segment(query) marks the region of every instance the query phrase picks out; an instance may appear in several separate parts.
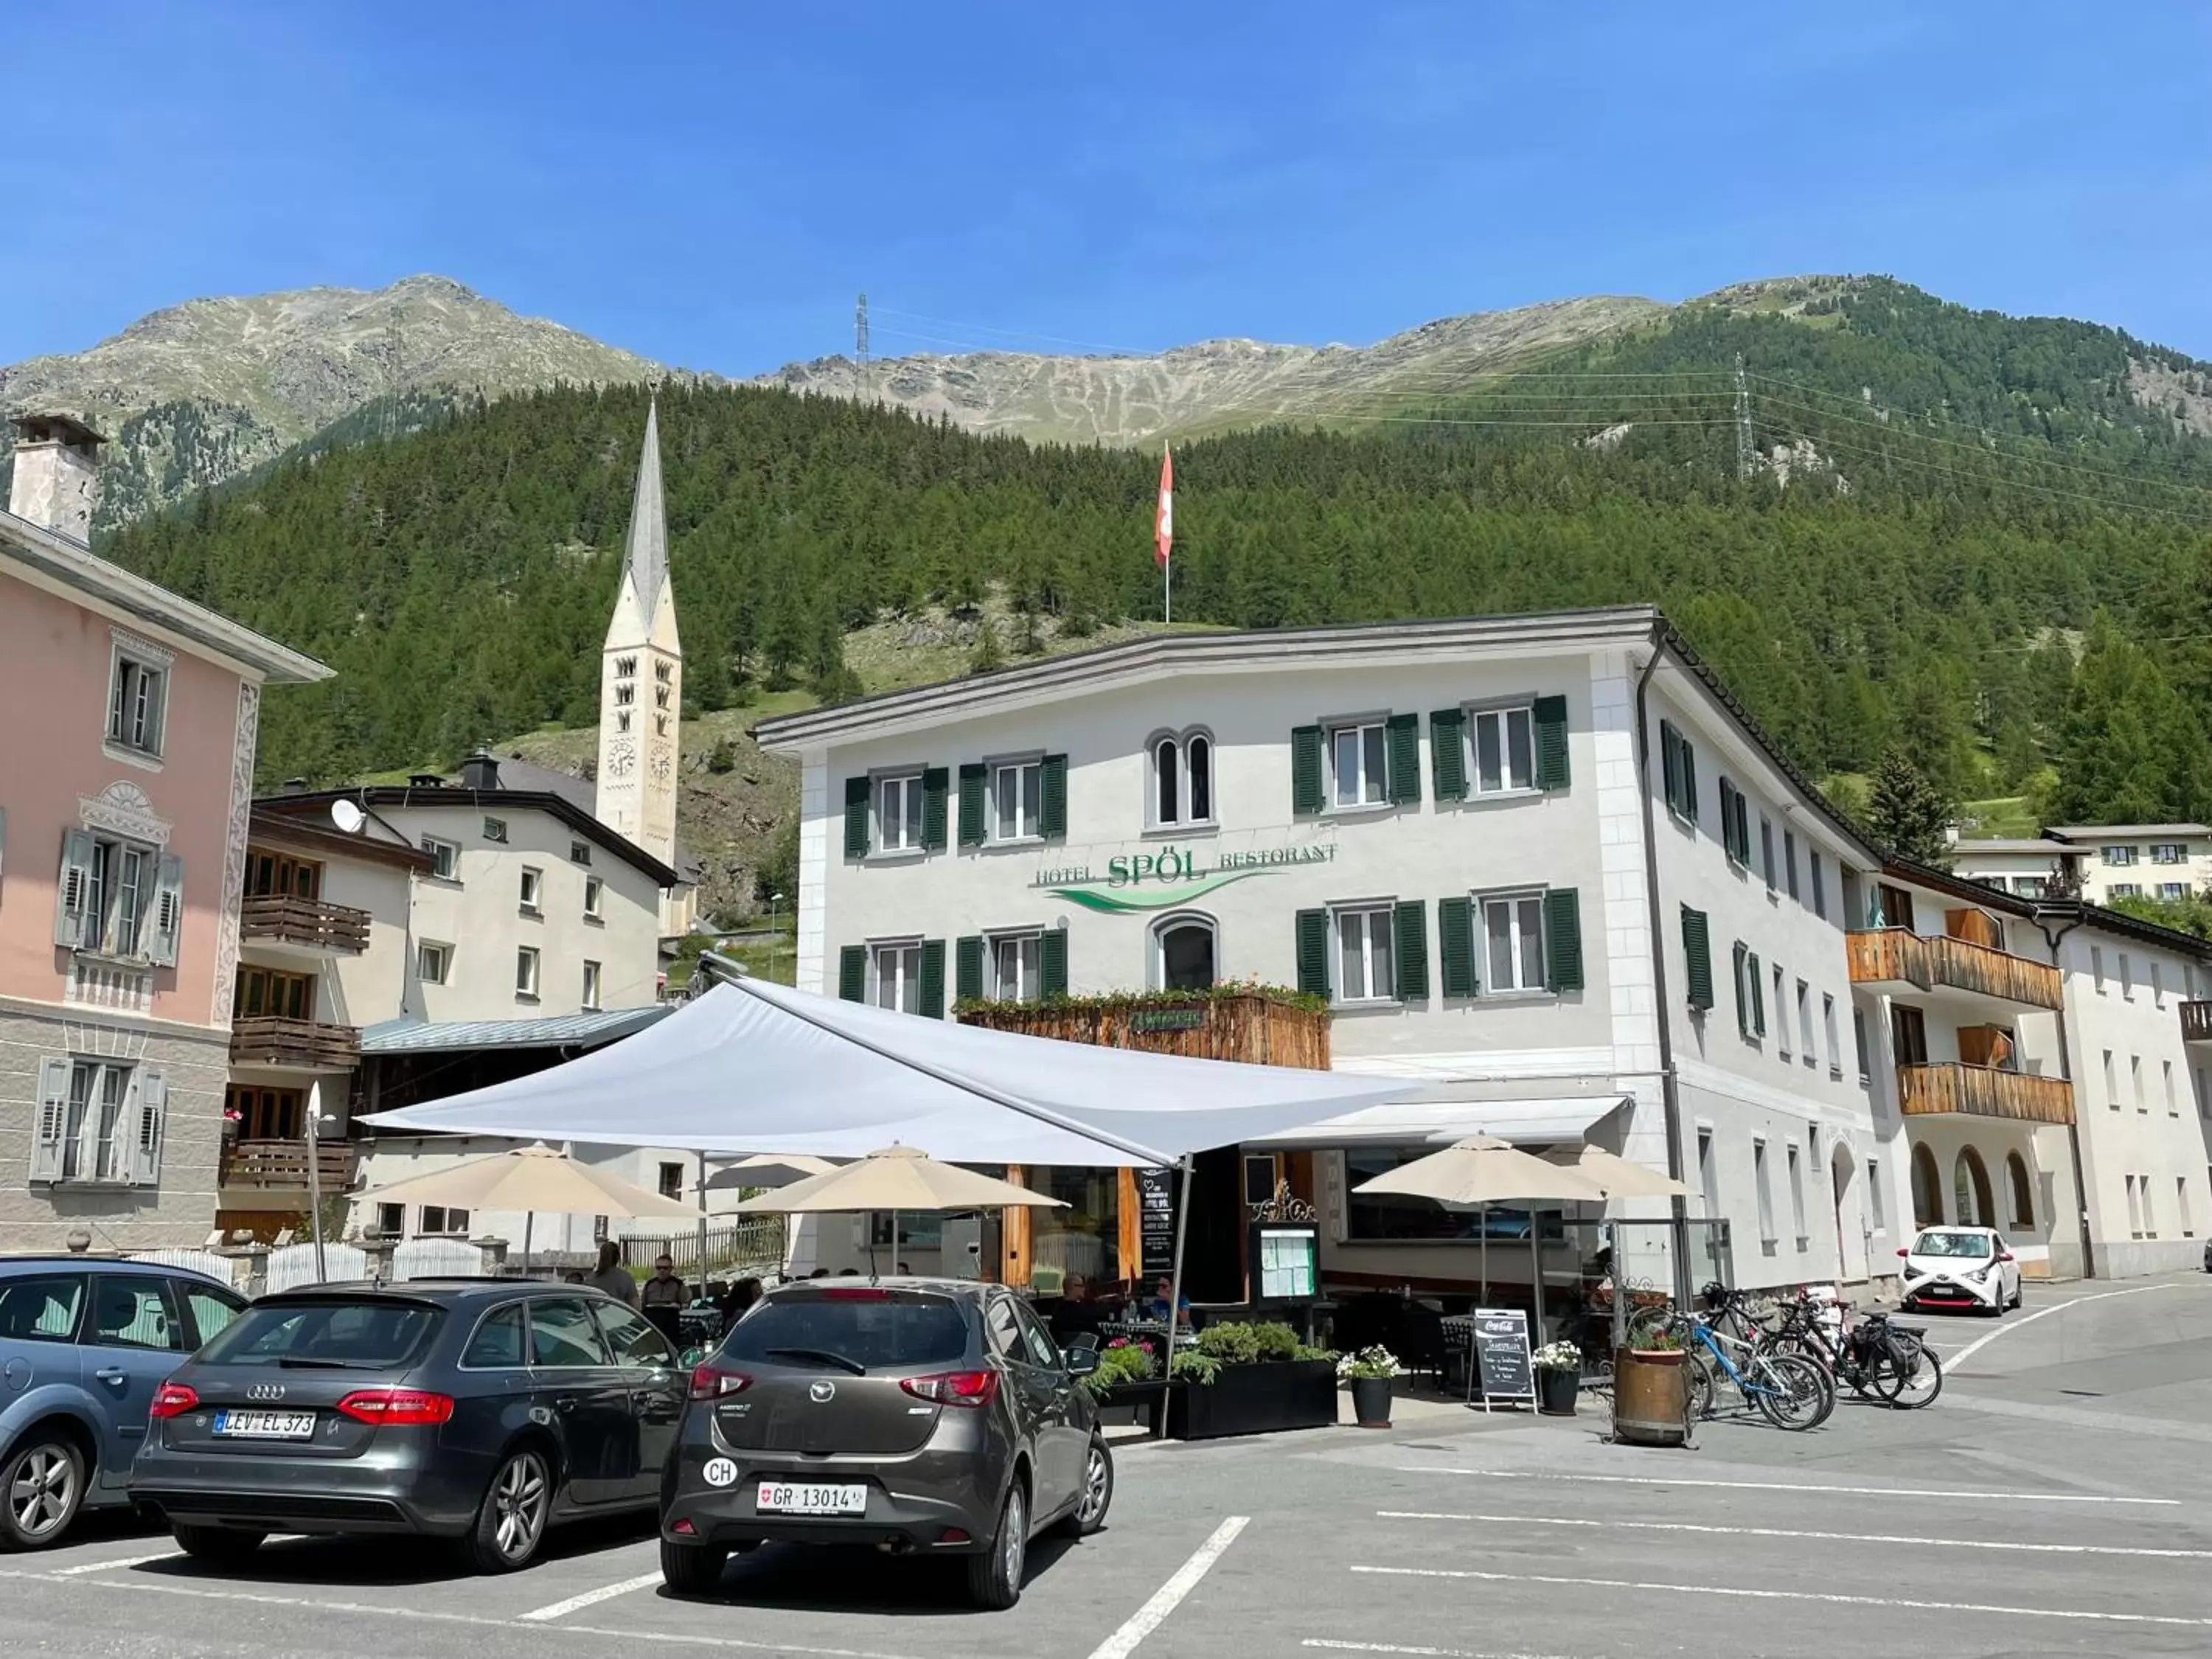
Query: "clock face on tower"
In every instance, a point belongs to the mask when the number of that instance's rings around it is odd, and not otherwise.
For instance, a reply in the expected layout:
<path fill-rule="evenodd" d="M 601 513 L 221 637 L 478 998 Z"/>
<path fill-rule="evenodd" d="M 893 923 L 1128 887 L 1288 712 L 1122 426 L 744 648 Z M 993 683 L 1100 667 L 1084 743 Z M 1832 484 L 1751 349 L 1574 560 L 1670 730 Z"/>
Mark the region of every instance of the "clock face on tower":
<path fill-rule="evenodd" d="M 665 783 L 668 781 L 672 773 L 673 760 L 667 744 L 657 743 L 652 746 L 648 764 L 651 775 L 655 783 Z"/>
<path fill-rule="evenodd" d="M 610 747 L 607 760 L 607 767 L 611 776 L 619 779 L 629 776 L 635 769 L 636 762 L 635 746 L 628 741 L 618 741 Z"/>

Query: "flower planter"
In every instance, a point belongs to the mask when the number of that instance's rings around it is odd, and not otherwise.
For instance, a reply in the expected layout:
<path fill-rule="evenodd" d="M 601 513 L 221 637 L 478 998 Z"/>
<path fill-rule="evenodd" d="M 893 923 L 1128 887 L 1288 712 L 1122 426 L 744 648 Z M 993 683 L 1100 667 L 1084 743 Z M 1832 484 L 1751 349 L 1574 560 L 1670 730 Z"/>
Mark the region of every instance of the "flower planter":
<path fill-rule="evenodd" d="M 1334 1425 L 1339 1421 L 1337 1382 L 1334 1359 L 1256 1363 L 1224 1366 L 1214 1382 L 1201 1384 L 1184 1380 L 1172 1382 L 1166 1395 L 1167 1432 L 1170 1438 L 1194 1440 Z"/>
<path fill-rule="evenodd" d="M 1355 1420 L 1361 1427 L 1391 1427 L 1390 1413 L 1395 1381 L 1389 1377 L 1356 1377 L 1349 1380 Z"/>
<path fill-rule="evenodd" d="M 1683 1352 L 1677 1350 L 1621 1350 L 1616 1352 L 1613 1437 L 1617 1441 L 1643 1445 L 1679 1446 L 1688 1439 L 1687 1376 Z"/>
<path fill-rule="evenodd" d="M 1154 1428 L 1168 1387 L 1163 1381 L 1153 1379 L 1115 1384 L 1094 1401 L 1097 1421 L 1102 1426 L 1141 1425 Z"/>
<path fill-rule="evenodd" d="M 1578 1371 L 1556 1368 L 1537 1368 L 1534 1372 L 1540 1412 L 1548 1414 L 1572 1416 L 1576 1414 L 1581 1378 Z"/>

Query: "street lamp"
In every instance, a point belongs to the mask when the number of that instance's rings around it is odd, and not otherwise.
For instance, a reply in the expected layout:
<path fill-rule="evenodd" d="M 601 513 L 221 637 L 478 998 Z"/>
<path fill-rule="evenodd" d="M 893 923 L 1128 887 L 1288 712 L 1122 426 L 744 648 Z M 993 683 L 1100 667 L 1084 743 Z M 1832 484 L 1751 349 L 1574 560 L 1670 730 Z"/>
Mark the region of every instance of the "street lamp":
<path fill-rule="evenodd" d="M 337 1127 L 338 1121 L 334 1115 L 326 1120 L 322 1109 L 322 1084 L 319 1079 L 311 1087 L 306 1111 L 306 1133 L 311 1229 L 318 1282 L 327 1282 L 319 1147 L 319 1134 L 325 1127 Z"/>
<path fill-rule="evenodd" d="M 778 920 L 779 908 L 786 896 L 780 890 L 771 894 L 771 934 L 780 931 Z M 773 951 L 775 943 L 772 938 L 771 942 L 771 949 Z"/>

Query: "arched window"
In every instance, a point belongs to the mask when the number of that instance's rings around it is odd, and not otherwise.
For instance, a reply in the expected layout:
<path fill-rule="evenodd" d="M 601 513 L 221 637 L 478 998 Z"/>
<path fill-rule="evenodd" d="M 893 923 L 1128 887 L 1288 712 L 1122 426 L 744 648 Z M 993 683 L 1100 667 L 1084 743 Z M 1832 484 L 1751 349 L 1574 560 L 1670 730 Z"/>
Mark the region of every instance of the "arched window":
<path fill-rule="evenodd" d="M 1153 929 L 1154 982 L 1158 988 L 1169 990 L 1199 990 L 1209 988 L 1216 982 L 1216 927 L 1211 918 L 1195 915 L 1179 915 L 1163 919 Z"/>
<path fill-rule="evenodd" d="M 1996 1226 L 1996 1213 L 1987 1169 L 1977 1151 L 1970 1146 L 1961 1150 L 1954 1164 L 1953 1185 L 1956 1218 L 1960 1224 Z"/>
<path fill-rule="evenodd" d="M 1153 827 L 1209 824 L 1214 820 L 1212 736 L 1200 729 L 1183 732 L 1158 734 L 1148 743 L 1148 823 Z"/>
<path fill-rule="evenodd" d="M 1154 819 L 1159 824 L 1170 824 L 1181 822 L 1180 803 L 1182 765 L 1180 744 L 1175 737 L 1162 737 L 1153 745 Z"/>
<path fill-rule="evenodd" d="M 2033 1194 L 2027 1166 L 2019 1152 L 2008 1153 L 2006 1162 L 2007 1179 L 2011 1206 L 2011 1225 L 2016 1230 L 2032 1230 L 2037 1224 Z"/>
<path fill-rule="evenodd" d="M 1201 733 L 1194 733 L 1186 739 L 1185 750 L 1188 788 L 1188 793 L 1190 819 L 1195 823 L 1206 823 L 1212 820 L 1211 765 L 1212 744 L 1210 738 Z"/>
<path fill-rule="evenodd" d="M 1915 1227 L 1941 1225 L 1944 1218 L 1938 1171 L 1934 1156 L 1925 1143 L 1913 1146 L 1911 1159 L 1911 1185 Z"/>

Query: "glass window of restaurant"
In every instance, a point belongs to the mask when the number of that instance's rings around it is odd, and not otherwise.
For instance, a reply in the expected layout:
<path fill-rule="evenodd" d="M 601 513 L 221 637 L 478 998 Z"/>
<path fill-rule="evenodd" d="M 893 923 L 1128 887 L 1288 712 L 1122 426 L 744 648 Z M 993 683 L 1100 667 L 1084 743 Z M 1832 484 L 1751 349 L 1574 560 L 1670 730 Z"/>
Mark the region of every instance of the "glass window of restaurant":
<path fill-rule="evenodd" d="M 1066 1208 L 1034 1210 L 1030 1283 L 1039 1295 L 1060 1295 L 1069 1275 L 1079 1276 L 1091 1284 L 1122 1278 L 1119 1265 L 1120 1172 L 1113 1168 L 1064 1167 L 1031 1169 L 1024 1183 L 1032 1189 L 1062 1201 Z"/>

